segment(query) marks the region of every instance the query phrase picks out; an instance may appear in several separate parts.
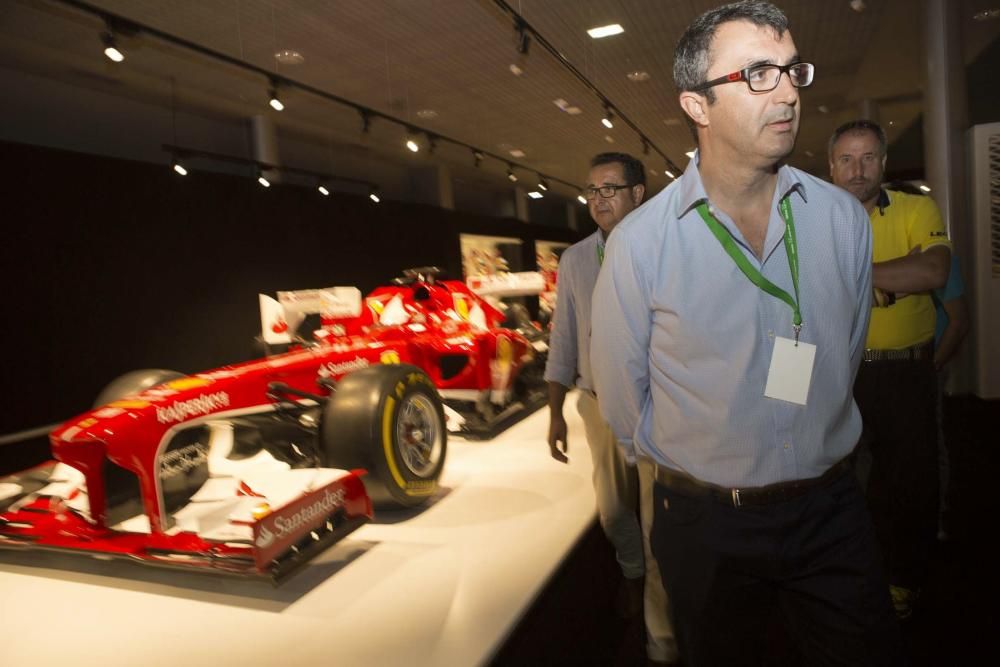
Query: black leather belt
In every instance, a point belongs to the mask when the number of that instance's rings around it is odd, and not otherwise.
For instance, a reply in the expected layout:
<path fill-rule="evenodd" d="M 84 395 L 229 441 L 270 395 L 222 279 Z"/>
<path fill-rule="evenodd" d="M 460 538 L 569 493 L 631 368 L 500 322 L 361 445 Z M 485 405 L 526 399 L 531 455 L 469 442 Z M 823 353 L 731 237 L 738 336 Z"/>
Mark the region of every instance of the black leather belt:
<path fill-rule="evenodd" d="M 901 349 L 866 349 L 864 352 L 864 361 L 868 362 L 877 361 L 919 361 L 931 359 L 934 351 L 932 342 L 928 342 Z"/>
<path fill-rule="evenodd" d="M 853 468 L 852 457 L 848 457 L 831 466 L 825 473 L 817 477 L 776 483 L 760 487 L 736 488 L 728 488 L 702 481 L 688 475 L 657 464 L 655 478 L 657 483 L 687 495 L 710 496 L 729 506 L 738 507 L 749 505 L 763 505 L 790 500 L 803 494 L 809 490 L 830 484 Z"/>

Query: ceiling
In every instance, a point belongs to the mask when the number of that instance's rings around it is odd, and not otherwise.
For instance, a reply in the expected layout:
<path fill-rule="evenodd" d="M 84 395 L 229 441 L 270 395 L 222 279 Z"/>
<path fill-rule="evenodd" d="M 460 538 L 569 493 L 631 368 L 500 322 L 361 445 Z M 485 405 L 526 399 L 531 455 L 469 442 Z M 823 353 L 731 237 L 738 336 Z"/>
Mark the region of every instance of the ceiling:
<path fill-rule="evenodd" d="M 611 131 L 601 126 L 601 100 L 535 42 L 524 56 L 518 53 L 512 19 L 489 0 L 92 0 L 94 6 L 471 146 L 526 167 L 515 171 L 532 183 L 536 172 L 574 184 L 582 184 L 589 156 L 608 149 L 643 154 L 639 135 L 619 120 Z M 403 148 L 405 127 L 377 118 L 366 135 L 357 111 L 300 90 L 280 89 L 285 111 L 269 110 L 267 78 L 140 33 L 118 37 L 126 62 L 114 64 L 102 56 L 99 35 L 105 26 L 97 17 L 54 0 L 0 0 L 0 66 L 67 85 L 67 90 L 96 90 L 160 107 L 227 121 L 240 121 L 262 113 L 273 119 L 281 135 L 326 146 L 333 156 L 365 156 L 393 164 L 447 164 L 456 178 L 506 185 L 506 163 L 489 157 L 476 170 L 470 150 L 438 139 L 435 154 L 408 155 Z M 922 55 L 922 11 L 910 0 L 866 0 L 864 12 L 853 11 L 848 0 L 778 0 L 789 17 L 799 54 L 817 66 L 816 83 L 802 94 L 803 120 L 792 164 L 825 175 L 825 141 L 837 124 L 859 115 L 864 100 L 874 101 L 891 141 L 905 132 L 921 114 L 926 64 Z M 671 80 L 672 50 L 685 25 L 718 0 L 509 0 L 511 7 L 563 55 L 672 162 L 683 167 L 693 143 L 678 106 Z M 960 0 L 963 59 L 969 64 L 1000 34 L 1000 20 L 972 21 L 974 12 L 1000 5 L 1000 0 Z M 666 184 L 665 161 L 655 151 L 644 157 L 654 190 Z M 625 33 L 597 40 L 588 37 L 586 29 L 611 23 L 622 24 Z M 185 144 L 184 130 L 175 124 L 149 142 Z M 274 54 L 285 49 L 299 52 L 305 60 L 296 66 L 279 63 Z M 575 115 L 564 112 L 553 101 L 560 99 L 582 111 Z M 67 96 L 65 113 L 87 113 Z M 648 80 L 633 82 L 627 74 L 646 71 Z M 524 70 L 520 77 L 510 72 L 512 63 Z"/>

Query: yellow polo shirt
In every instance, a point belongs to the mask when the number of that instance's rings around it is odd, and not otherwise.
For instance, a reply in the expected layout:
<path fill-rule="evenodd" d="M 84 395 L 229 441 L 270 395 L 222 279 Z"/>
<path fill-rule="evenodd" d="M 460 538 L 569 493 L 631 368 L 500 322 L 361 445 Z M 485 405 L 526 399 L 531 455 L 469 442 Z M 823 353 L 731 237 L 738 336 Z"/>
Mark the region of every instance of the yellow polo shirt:
<path fill-rule="evenodd" d="M 930 197 L 883 190 L 877 206 L 870 213 L 873 236 L 873 262 L 882 262 L 907 255 L 911 249 L 919 246 L 922 251 L 939 244 L 952 249 L 938 207 Z M 866 347 L 873 349 L 901 349 L 929 341 L 934 338 L 936 312 L 930 292 L 908 295 L 885 308 L 873 307 Z"/>

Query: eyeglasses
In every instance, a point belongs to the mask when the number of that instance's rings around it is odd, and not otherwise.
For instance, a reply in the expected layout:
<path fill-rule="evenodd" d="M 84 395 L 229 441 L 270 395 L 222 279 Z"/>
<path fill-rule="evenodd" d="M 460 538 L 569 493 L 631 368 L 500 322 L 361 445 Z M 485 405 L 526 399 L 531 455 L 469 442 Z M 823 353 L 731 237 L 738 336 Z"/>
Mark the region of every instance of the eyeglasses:
<path fill-rule="evenodd" d="M 790 81 L 795 88 L 808 87 L 812 83 L 815 69 L 812 63 L 799 62 L 786 65 L 775 65 L 771 64 L 755 65 L 719 78 L 708 81 L 693 88 L 692 92 L 701 91 L 722 84 L 742 81 L 746 82 L 752 92 L 769 92 L 777 87 L 783 73 L 787 73 Z"/>
<path fill-rule="evenodd" d="M 625 184 L 627 185 L 607 185 L 596 187 L 584 188 L 582 193 L 586 200 L 591 200 L 596 199 L 598 192 L 602 198 L 611 198 L 615 196 L 618 190 L 629 188 L 633 186 Z"/>

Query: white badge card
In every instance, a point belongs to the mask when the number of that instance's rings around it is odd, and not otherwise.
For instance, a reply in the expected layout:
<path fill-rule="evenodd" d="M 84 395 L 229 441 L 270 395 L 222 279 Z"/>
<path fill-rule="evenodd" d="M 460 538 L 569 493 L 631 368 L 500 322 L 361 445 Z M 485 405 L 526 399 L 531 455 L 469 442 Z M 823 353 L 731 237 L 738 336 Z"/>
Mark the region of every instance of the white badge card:
<path fill-rule="evenodd" d="M 802 405 L 806 404 L 815 356 L 816 345 L 800 342 L 796 345 L 795 341 L 782 337 L 776 337 L 764 395 L 768 397 Z"/>

